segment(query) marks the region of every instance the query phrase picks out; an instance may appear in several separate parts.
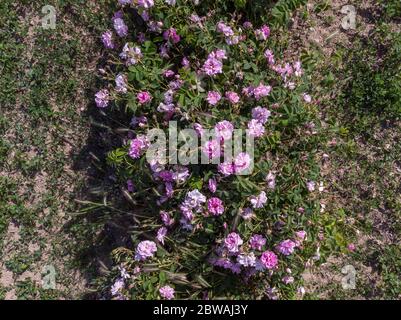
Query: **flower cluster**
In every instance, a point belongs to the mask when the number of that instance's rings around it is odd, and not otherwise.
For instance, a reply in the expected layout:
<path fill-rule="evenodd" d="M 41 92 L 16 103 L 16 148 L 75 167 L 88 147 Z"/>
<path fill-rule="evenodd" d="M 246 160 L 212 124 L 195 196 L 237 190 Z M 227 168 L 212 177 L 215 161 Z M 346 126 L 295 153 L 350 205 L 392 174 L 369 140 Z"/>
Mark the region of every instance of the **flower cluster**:
<path fill-rule="evenodd" d="M 310 211 L 315 207 L 312 201 L 315 184 L 309 177 L 307 155 L 299 154 L 308 148 L 309 131 L 301 131 L 314 120 L 310 108 L 314 101 L 305 89 L 302 64 L 298 61 L 281 61 L 282 52 L 278 52 L 270 38 L 278 36 L 264 23 L 255 28 L 252 22 L 242 20 L 242 15 L 227 15 L 219 9 L 209 10 L 206 3 L 199 2 L 190 8 L 176 1 L 119 0 L 120 9 L 112 18 L 110 29 L 103 33 L 101 40 L 112 61 L 110 68 L 103 69 L 109 85 L 94 94 L 97 107 L 122 115 L 118 120 L 127 119 L 127 135 L 122 140 L 120 148 L 109 154 L 109 159 L 127 191 L 124 196 L 138 207 L 138 215 L 134 214 L 135 222 L 131 263 L 138 268 L 150 263 L 149 273 L 160 271 L 160 282 L 150 291 L 158 293 L 154 298 L 172 299 L 203 285 L 202 278 L 215 279 L 222 271 L 234 274 L 239 280 L 254 281 L 262 286 L 267 297 L 276 297 L 278 293 L 274 286 L 278 283 L 288 285 L 297 280 L 287 270 L 292 262 L 290 256 L 303 251 L 306 241 L 307 216 L 297 209 L 305 207 Z M 210 161 L 206 164 L 176 162 L 181 154 L 179 134 L 175 144 L 169 140 L 169 149 L 158 148 L 150 160 L 145 156 L 152 146 L 152 140 L 147 134 L 153 129 L 163 129 L 171 140 L 175 134 L 169 130 L 169 122 L 176 122 L 180 129 L 194 129 L 199 141 L 199 154 Z M 236 129 L 243 130 L 254 144 L 254 151 L 244 150 L 245 141 L 237 141 Z M 190 281 L 183 276 L 186 271 L 201 276 L 193 286 L 185 286 Z M 126 284 L 119 276 L 111 289 L 114 297 Z M 144 274 L 135 288 L 151 286 L 154 280 L 146 282 L 148 275 Z M 227 158 L 225 154 L 231 144 L 235 146 L 232 156 Z M 173 289 L 174 284 L 184 286 L 183 290 Z M 213 132 L 212 138 L 204 140 L 208 132 Z M 160 270 L 171 270 L 168 277 Z M 293 172 L 297 167 L 305 176 Z M 134 20 L 132 12 L 137 13 Z"/>

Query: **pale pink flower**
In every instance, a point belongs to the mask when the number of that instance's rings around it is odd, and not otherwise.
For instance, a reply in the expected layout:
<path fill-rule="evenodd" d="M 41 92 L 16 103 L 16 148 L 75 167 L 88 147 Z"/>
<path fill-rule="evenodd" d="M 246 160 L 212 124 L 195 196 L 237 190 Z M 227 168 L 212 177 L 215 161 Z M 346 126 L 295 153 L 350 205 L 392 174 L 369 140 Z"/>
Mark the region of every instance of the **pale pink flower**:
<path fill-rule="evenodd" d="M 226 51 L 223 49 L 218 49 L 214 51 L 213 51 L 209 54 L 208 58 L 214 58 L 221 61 L 227 59 Z"/>
<path fill-rule="evenodd" d="M 240 99 L 239 95 L 235 92 L 230 91 L 225 93 L 226 98 L 228 99 L 230 103 L 235 104 L 237 104 L 238 103 Z"/>
<path fill-rule="evenodd" d="M 211 140 L 206 142 L 202 149 L 202 152 L 207 155 L 209 159 L 212 159 L 220 156 L 220 142 L 216 140 Z"/>
<path fill-rule="evenodd" d="M 233 163 L 231 162 L 224 162 L 218 165 L 218 171 L 225 176 L 227 176 L 231 175 L 235 173 L 235 167 Z"/>
<path fill-rule="evenodd" d="M 129 152 L 129 156 L 134 159 L 135 159 L 139 158 L 148 147 L 149 147 L 150 143 L 146 136 L 144 135 L 138 135 L 135 139 L 131 140 Z"/>
<path fill-rule="evenodd" d="M 310 95 L 306 93 L 303 93 L 302 96 L 305 102 L 307 103 L 311 103 L 312 99 Z"/>
<path fill-rule="evenodd" d="M 264 52 L 264 56 L 267 60 L 269 65 L 273 65 L 275 62 L 274 55 L 272 51 L 268 49 Z"/>
<path fill-rule="evenodd" d="M 265 192 L 263 191 L 257 196 L 252 196 L 250 197 L 250 201 L 252 205 L 253 208 L 261 208 L 265 205 L 267 201 L 267 197 Z"/>
<path fill-rule="evenodd" d="M 166 227 L 162 227 L 158 229 L 157 234 L 157 240 L 164 245 L 164 241 L 165 237 L 167 234 L 167 229 Z"/>
<path fill-rule="evenodd" d="M 163 37 L 165 40 L 169 40 L 171 43 L 175 44 L 179 42 L 180 40 L 180 36 L 177 34 L 176 29 L 172 28 L 170 28 L 163 33 Z"/>
<path fill-rule="evenodd" d="M 95 100 L 97 107 L 102 108 L 104 108 L 108 106 L 110 98 L 109 92 L 107 89 L 103 89 L 98 92 L 97 92 L 95 96 Z"/>
<path fill-rule="evenodd" d="M 258 84 L 260 85 L 254 89 L 253 93 L 256 100 L 258 100 L 264 97 L 268 96 L 271 91 L 271 86 L 266 86 L 262 84 Z"/>
<path fill-rule="evenodd" d="M 214 128 L 216 135 L 216 136 L 225 140 L 229 140 L 232 138 L 232 134 L 234 129 L 234 127 L 232 123 L 226 120 L 224 120 L 222 121 L 217 123 Z"/>
<path fill-rule="evenodd" d="M 250 156 L 248 153 L 244 152 L 242 152 L 237 155 L 234 160 L 234 167 L 235 173 L 239 174 L 240 173 L 248 169 L 249 168 L 252 161 Z"/>
<path fill-rule="evenodd" d="M 174 219 L 170 217 L 169 213 L 165 211 L 160 211 L 160 215 L 161 219 L 163 222 L 165 226 L 170 226 L 174 223 Z"/>
<path fill-rule="evenodd" d="M 233 36 L 234 34 L 234 33 L 231 27 L 227 26 L 224 22 L 220 22 L 217 24 L 217 28 L 216 28 L 218 32 L 222 33 L 227 37 Z"/>
<path fill-rule="evenodd" d="M 237 262 L 241 265 L 245 267 L 254 267 L 256 263 L 256 258 L 254 253 L 252 252 L 248 254 L 242 254 L 238 255 L 237 260 Z"/>
<path fill-rule="evenodd" d="M 255 34 L 257 39 L 263 41 L 261 40 L 266 40 L 270 35 L 270 30 L 268 26 L 267 25 L 263 25 L 260 29 L 255 30 Z"/>
<path fill-rule="evenodd" d="M 202 69 L 207 75 L 212 76 L 223 72 L 222 69 L 223 65 L 221 61 L 215 58 L 211 57 L 205 61 L 205 62 Z"/>
<path fill-rule="evenodd" d="M 284 284 L 290 284 L 294 282 L 294 277 L 287 275 L 283 277 L 282 280 Z"/>
<path fill-rule="evenodd" d="M 154 256 L 154 254 L 157 250 L 157 248 L 156 244 L 152 241 L 145 240 L 145 241 L 140 242 L 137 247 L 135 253 L 135 259 L 141 261 L 145 260 Z"/>
<path fill-rule="evenodd" d="M 315 191 L 315 189 L 316 183 L 313 181 L 308 181 L 306 184 L 308 191 L 311 192 Z"/>
<path fill-rule="evenodd" d="M 296 243 L 293 241 L 289 239 L 283 241 L 277 246 L 277 250 L 284 255 L 286 255 L 287 256 L 292 254 L 293 253 L 296 246 Z"/>
<path fill-rule="evenodd" d="M 137 2 L 138 6 L 142 7 L 146 9 L 151 8 L 154 4 L 154 0 L 138 0 Z"/>
<path fill-rule="evenodd" d="M 214 105 L 215 105 L 220 101 L 221 97 L 220 93 L 215 91 L 209 91 L 207 95 L 207 100 L 209 104 Z"/>
<path fill-rule="evenodd" d="M 266 243 L 266 240 L 262 235 L 256 234 L 251 237 L 249 242 L 252 249 L 261 251 L 263 247 Z"/>
<path fill-rule="evenodd" d="M 204 134 L 204 130 L 201 124 L 197 123 L 194 123 L 193 126 L 193 128 L 196 132 L 199 137 L 203 135 Z"/>
<path fill-rule="evenodd" d="M 239 247 L 243 244 L 243 240 L 241 238 L 237 233 L 233 232 L 229 234 L 228 235 L 224 241 L 225 246 L 230 253 L 238 253 L 239 251 Z"/>
<path fill-rule="evenodd" d="M 264 125 L 262 123 L 255 119 L 252 119 L 252 120 L 248 122 L 248 131 L 250 135 L 257 138 L 263 136 L 263 135 L 265 131 Z"/>
<path fill-rule="evenodd" d="M 274 173 L 270 171 L 266 177 L 266 181 L 269 189 L 274 189 L 276 184 L 276 176 L 273 174 Z"/>
<path fill-rule="evenodd" d="M 175 290 L 171 287 L 167 285 L 162 287 L 159 290 L 159 292 L 162 298 L 169 300 L 174 299 Z"/>
<path fill-rule="evenodd" d="M 208 187 L 210 192 L 215 193 L 217 189 L 217 182 L 215 178 L 210 178 L 208 181 Z"/>
<path fill-rule="evenodd" d="M 262 123 L 266 123 L 271 114 L 271 112 L 267 109 L 259 106 L 257 107 L 252 109 L 252 118 L 257 120 Z"/>
<path fill-rule="evenodd" d="M 243 208 L 245 209 L 241 209 L 240 213 L 244 220 L 248 220 L 252 219 L 255 215 L 251 208 Z"/>
<path fill-rule="evenodd" d="M 294 75 L 295 73 L 295 76 L 299 77 L 303 74 L 303 70 L 301 66 L 301 62 L 299 61 L 298 61 L 294 63 L 293 68 L 295 70 Z"/>

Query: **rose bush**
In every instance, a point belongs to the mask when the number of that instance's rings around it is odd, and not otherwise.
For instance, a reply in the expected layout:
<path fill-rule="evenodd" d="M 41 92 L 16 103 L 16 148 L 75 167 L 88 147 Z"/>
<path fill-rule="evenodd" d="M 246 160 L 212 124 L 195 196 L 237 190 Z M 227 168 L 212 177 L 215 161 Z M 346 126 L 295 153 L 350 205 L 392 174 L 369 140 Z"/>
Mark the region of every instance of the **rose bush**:
<path fill-rule="evenodd" d="M 266 298 L 292 298 L 303 293 L 300 275 L 319 247 L 320 220 L 319 191 L 311 187 L 319 178 L 319 168 L 316 158 L 319 142 L 316 102 L 309 94 L 309 76 L 298 59 L 291 58 L 279 40 L 280 34 L 266 24 L 254 25 L 237 1 L 119 0 L 119 9 L 112 19 L 111 28 L 100 37 L 110 59 L 101 72 L 106 84 L 95 96 L 97 107 L 122 121 L 128 136 L 108 154 L 108 162 L 114 169 L 129 201 L 135 205 L 135 223 L 131 228 L 132 246 L 114 250 L 116 267 L 112 274 L 113 285 L 104 288 L 104 294 L 111 298 L 132 299 L 213 298 L 220 297 L 253 299 Z M 217 137 L 200 146 L 198 157 L 204 154 L 210 159 L 219 159 L 221 163 L 199 164 L 166 164 L 157 157 L 148 162 L 145 155 L 152 143 L 147 135 L 149 129 L 158 128 L 168 132 L 169 121 L 176 121 L 179 129 L 193 128 L 201 138 L 206 130 L 213 129 Z M 254 155 L 242 151 L 229 161 L 223 161 L 222 143 L 231 139 L 234 129 L 246 129 L 255 140 Z M 253 170 L 247 175 L 240 174 L 252 166 Z"/>

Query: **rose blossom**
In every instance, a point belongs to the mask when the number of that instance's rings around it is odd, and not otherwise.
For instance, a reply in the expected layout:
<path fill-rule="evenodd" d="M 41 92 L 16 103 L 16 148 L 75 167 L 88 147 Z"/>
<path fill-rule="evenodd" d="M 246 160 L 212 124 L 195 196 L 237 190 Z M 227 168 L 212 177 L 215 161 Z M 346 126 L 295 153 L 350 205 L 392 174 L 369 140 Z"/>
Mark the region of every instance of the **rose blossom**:
<path fill-rule="evenodd" d="M 262 236 L 258 234 L 256 234 L 251 237 L 249 242 L 252 249 L 261 251 L 263 246 L 266 244 L 266 239 Z"/>
<path fill-rule="evenodd" d="M 167 78 L 171 77 L 175 75 L 174 71 L 173 71 L 169 69 L 167 71 L 166 69 L 163 73 L 163 75 Z"/>
<path fill-rule="evenodd" d="M 224 241 L 225 246 L 230 253 L 237 253 L 239 250 L 239 245 L 240 247 L 243 243 L 243 241 L 241 238 L 237 233 L 233 232 L 229 234 L 228 235 Z"/>
<path fill-rule="evenodd" d="M 216 135 L 216 136 L 225 140 L 229 140 L 232 138 L 232 134 L 234 129 L 234 127 L 231 122 L 227 121 L 228 120 L 224 120 L 222 121 L 217 123 L 214 128 Z"/>
<path fill-rule="evenodd" d="M 248 153 L 242 152 L 243 153 L 239 153 L 234 160 L 234 173 L 238 174 L 241 173 L 249 168 L 252 160 Z"/>
<path fill-rule="evenodd" d="M 102 108 L 104 108 L 108 106 L 110 98 L 109 93 L 110 92 L 106 89 L 101 89 L 103 90 L 98 91 L 95 96 L 95 100 L 97 107 Z"/>
<path fill-rule="evenodd" d="M 221 61 L 215 58 L 211 57 L 205 61 L 205 62 L 202 69 L 207 75 L 212 76 L 223 72 L 222 69 L 223 65 Z"/>
<path fill-rule="evenodd" d="M 145 91 L 142 91 L 137 94 L 138 103 L 139 102 L 141 104 L 145 104 L 151 101 L 152 99 L 152 97 L 149 92 Z"/>
<path fill-rule="evenodd" d="M 283 277 L 282 280 L 284 284 L 290 284 L 294 282 L 294 277 L 287 275 Z"/>
<path fill-rule="evenodd" d="M 294 248 L 296 247 L 296 243 L 293 241 L 288 239 L 283 241 L 277 246 L 277 250 L 284 255 L 288 256 L 294 252 Z"/>
<path fill-rule="evenodd" d="M 217 28 L 216 28 L 218 32 L 222 33 L 227 37 L 233 36 L 234 34 L 234 33 L 231 27 L 227 26 L 224 22 L 220 22 L 217 24 Z"/>
<path fill-rule="evenodd" d="M 128 66 L 136 64 L 143 56 L 139 47 L 132 47 L 127 43 L 126 43 L 120 55 L 120 58 L 126 61 L 126 65 Z"/>
<path fill-rule="evenodd" d="M 121 73 L 117 75 L 115 80 L 116 86 L 116 91 L 120 93 L 127 93 L 127 76 Z"/>
<path fill-rule="evenodd" d="M 133 1 L 131 0 L 118 0 L 118 3 L 123 6 L 124 6 L 131 3 Z"/>
<path fill-rule="evenodd" d="M 226 97 L 229 101 L 229 102 L 233 104 L 237 104 L 238 103 L 240 99 L 238 94 L 235 92 L 229 91 L 228 93 L 227 91 L 225 95 Z"/>
<path fill-rule="evenodd" d="M 123 19 L 119 17 L 117 17 L 113 19 L 113 25 L 116 32 L 119 37 L 126 37 L 128 34 L 128 28 Z"/>
<path fill-rule="evenodd" d="M 276 184 L 275 178 L 276 179 L 275 175 L 270 171 L 266 177 L 266 181 L 269 189 L 274 189 Z"/>
<path fill-rule="evenodd" d="M 254 137 L 260 137 L 264 135 L 265 129 L 262 123 L 255 119 L 252 119 L 248 124 L 249 134 Z"/>
<path fill-rule="evenodd" d="M 268 269 L 275 269 L 278 264 L 278 259 L 275 253 L 270 251 L 266 251 L 261 255 L 260 259 L 263 265 Z"/>
<path fill-rule="evenodd" d="M 154 5 L 154 1 L 152 0 L 138 0 L 138 6 L 142 7 L 146 9 L 147 9 L 153 6 Z"/>
<path fill-rule="evenodd" d="M 163 37 L 165 40 L 169 40 L 174 44 L 178 43 L 180 40 L 180 36 L 177 34 L 176 29 L 172 28 L 170 28 L 163 33 Z"/>
<path fill-rule="evenodd" d="M 215 193 L 217 189 L 217 183 L 215 178 L 210 178 L 208 181 L 208 187 L 210 192 Z"/>
<path fill-rule="evenodd" d="M 154 254 L 157 250 L 157 247 L 155 242 L 146 240 L 141 242 L 140 242 L 137 247 L 135 253 L 135 259 L 139 261 L 141 261 L 145 260 L 154 256 Z"/>
<path fill-rule="evenodd" d="M 227 176 L 234 174 L 239 174 L 248 169 L 252 161 L 248 153 L 243 152 L 243 153 L 238 154 L 234 160 L 234 162 L 226 162 L 228 161 L 221 163 L 218 167 L 218 171 L 224 175 Z"/>
<path fill-rule="evenodd" d="M 271 112 L 265 108 L 258 106 L 252 109 L 252 118 L 257 120 L 262 123 L 266 123 L 271 114 Z"/>
<path fill-rule="evenodd" d="M 164 211 L 160 211 L 160 215 L 161 219 L 163 222 L 165 226 L 170 226 L 174 223 L 174 219 L 171 218 L 168 212 Z"/>
<path fill-rule="evenodd" d="M 267 60 L 269 65 L 273 65 L 275 62 L 274 55 L 272 51 L 268 49 L 264 52 L 264 56 Z"/>
<path fill-rule="evenodd" d="M 310 103 L 312 100 L 311 96 L 309 94 L 305 93 L 303 93 L 302 96 L 304 100 L 306 103 Z"/>
<path fill-rule="evenodd" d="M 134 192 L 135 189 L 133 181 L 130 179 L 128 179 L 127 182 L 127 188 L 128 192 Z"/>
<path fill-rule="evenodd" d="M 255 30 L 255 34 L 258 40 L 265 40 L 269 37 L 270 33 L 270 30 L 268 26 L 264 25 L 259 29 Z"/>
<path fill-rule="evenodd" d="M 265 205 L 267 201 L 267 197 L 265 192 L 263 191 L 257 196 L 252 196 L 250 197 L 250 201 L 254 209 L 255 208 L 261 208 Z"/>
<path fill-rule="evenodd" d="M 308 191 L 311 192 L 315 191 L 315 187 L 316 183 L 313 181 L 308 181 L 306 184 Z"/>
<path fill-rule="evenodd" d="M 302 62 L 298 61 L 294 63 L 293 68 L 295 70 L 294 73 L 296 77 L 300 77 L 303 73 L 302 66 L 301 68 L 301 63 Z"/>
<path fill-rule="evenodd" d="M 212 159 L 220 156 L 220 145 L 219 141 L 215 140 L 211 140 L 206 142 L 202 149 L 202 152 L 207 155 L 209 159 Z"/>
<path fill-rule="evenodd" d="M 150 143 L 145 135 L 138 135 L 135 139 L 131 140 L 131 142 L 129 150 L 129 156 L 134 159 L 135 159 L 139 158 L 142 154 L 144 150 L 146 150 L 149 146 Z"/>
<path fill-rule="evenodd" d="M 246 21 L 243 23 L 243 27 L 246 29 L 252 29 L 253 27 L 252 23 L 250 21 Z"/>
<path fill-rule="evenodd" d="M 266 86 L 262 84 L 258 84 L 260 85 L 256 87 L 253 92 L 255 99 L 258 100 L 261 98 L 268 96 L 271 90 L 271 86 Z"/>
<path fill-rule="evenodd" d="M 164 245 L 164 240 L 167 233 L 167 229 L 166 227 L 162 227 L 158 229 L 157 234 L 157 240 Z"/>
<path fill-rule="evenodd" d="M 233 163 L 229 162 L 224 162 L 218 165 L 218 171 L 225 176 L 227 176 L 231 175 L 235 173 L 235 167 Z"/>
<path fill-rule="evenodd" d="M 226 52 L 224 49 L 218 49 L 216 50 L 211 52 L 208 56 L 208 58 L 214 58 L 220 61 L 223 60 L 227 59 Z"/>
<path fill-rule="evenodd" d="M 199 137 L 200 137 L 204 134 L 204 130 L 201 124 L 197 123 L 194 123 L 193 126 L 193 128 L 196 132 Z"/>
<path fill-rule="evenodd" d="M 213 215 L 215 216 L 223 214 L 224 210 L 223 201 L 216 197 L 212 197 L 214 198 L 210 198 L 207 203 L 208 209 L 209 212 Z"/>
<path fill-rule="evenodd" d="M 302 242 L 303 241 L 305 240 L 307 235 L 306 231 L 302 230 L 300 231 L 295 232 L 295 235 L 297 240 Z"/>
<path fill-rule="evenodd" d="M 215 91 L 209 91 L 207 95 L 207 100 L 210 105 L 215 105 L 220 101 L 221 97 L 220 93 Z"/>
<path fill-rule="evenodd" d="M 254 253 L 252 252 L 248 254 L 242 254 L 238 255 L 237 260 L 239 264 L 245 267 L 254 267 L 256 263 L 256 258 Z"/>
<path fill-rule="evenodd" d="M 114 49 L 115 46 L 113 42 L 113 35 L 111 31 L 107 31 L 102 34 L 102 41 L 105 48 L 110 49 Z"/>
<path fill-rule="evenodd" d="M 174 298 L 175 290 L 171 287 L 167 285 L 165 286 L 160 288 L 159 291 L 160 294 L 162 298 L 169 300 L 173 299 Z"/>
<path fill-rule="evenodd" d="M 240 213 L 244 220 L 248 220 L 252 219 L 255 215 L 251 208 L 245 208 L 241 210 Z"/>

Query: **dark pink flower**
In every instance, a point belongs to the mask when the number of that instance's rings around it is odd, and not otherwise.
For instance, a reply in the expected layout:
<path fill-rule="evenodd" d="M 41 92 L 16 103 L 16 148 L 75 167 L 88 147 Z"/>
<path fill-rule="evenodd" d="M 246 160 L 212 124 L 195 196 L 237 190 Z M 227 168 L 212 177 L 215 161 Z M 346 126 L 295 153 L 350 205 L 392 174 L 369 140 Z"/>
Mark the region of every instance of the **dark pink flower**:
<path fill-rule="evenodd" d="M 260 259 L 263 265 L 268 269 L 273 269 L 277 267 L 278 263 L 278 259 L 275 253 L 271 251 L 266 251 L 261 255 Z"/>
<path fill-rule="evenodd" d="M 223 214 L 224 210 L 224 206 L 222 200 L 216 197 L 212 197 L 214 198 L 210 198 L 207 203 L 208 209 L 209 212 L 216 216 L 219 215 Z"/>
<path fill-rule="evenodd" d="M 137 98 L 140 104 L 145 104 L 151 101 L 152 99 L 152 97 L 149 92 L 145 91 L 142 91 L 137 94 Z"/>

